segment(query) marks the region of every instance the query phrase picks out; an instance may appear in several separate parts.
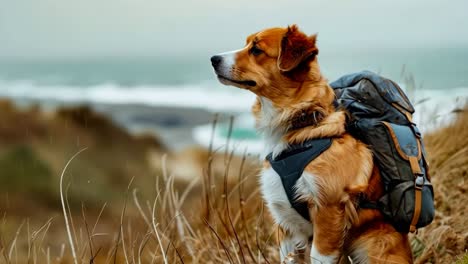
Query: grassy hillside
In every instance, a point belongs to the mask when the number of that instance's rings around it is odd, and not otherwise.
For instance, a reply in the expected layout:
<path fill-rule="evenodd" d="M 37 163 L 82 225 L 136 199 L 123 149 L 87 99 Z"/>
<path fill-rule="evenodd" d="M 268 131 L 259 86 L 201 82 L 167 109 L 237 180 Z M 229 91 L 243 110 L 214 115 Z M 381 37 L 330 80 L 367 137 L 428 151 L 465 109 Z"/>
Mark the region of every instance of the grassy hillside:
<path fill-rule="evenodd" d="M 421 230 L 418 235 L 414 237 L 414 244 L 418 258 L 416 263 L 451 263 L 459 256 L 468 250 L 468 211 L 466 206 L 468 205 L 468 113 L 466 109 L 459 112 L 456 122 L 451 125 L 426 136 L 425 141 L 429 158 L 430 171 L 435 193 L 436 217 L 434 222 L 429 226 Z M 468 263 L 465 255 L 465 263 Z"/>
<path fill-rule="evenodd" d="M 93 112 L 87 107 L 64 108 L 52 113 L 43 112 L 37 107 L 25 109 L 18 109 L 8 101 L 1 101 L 0 106 L 0 191 L 2 195 L 0 202 L 0 208 L 7 211 L 11 208 L 13 214 L 19 213 L 19 208 L 26 210 L 40 208 L 47 211 L 59 208 L 58 197 L 58 178 L 63 167 L 67 160 L 80 149 L 87 148 L 85 155 L 75 161 L 69 168 L 70 182 L 73 186 L 69 192 L 70 201 L 74 202 L 84 200 L 89 201 L 90 206 L 97 206 L 122 195 L 115 187 L 126 185 L 133 176 L 139 178 L 154 173 L 148 161 L 148 152 L 164 153 L 165 148 L 157 139 L 148 136 L 134 137 L 102 116 Z"/>
<path fill-rule="evenodd" d="M 169 153 L 159 141 L 151 137 L 134 137 L 87 108 L 63 109 L 48 115 L 38 109 L 19 110 L 3 101 L 0 105 L 0 263 L 74 263 L 75 258 L 78 263 L 278 263 L 277 227 L 273 224 L 262 202 L 257 188 L 258 160 L 253 157 L 237 157 L 228 152 L 219 152 L 193 148 L 177 153 Z M 467 249 L 468 235 L 467 224 L 468 185 L 466 181 L 468 170 L 468 113 L 462 110 L 453 124 L 425 137 L 435 189 L 437 212 L 435 222 L 411 238 L 418 263 L 449 263 L 460 258 Z M 65 221 L 59 197 L 59 182 L 61 173 L 70 157 L 85 147 L 88 147 L 75 158 L 65 172 L 63 186 L 68 226 Z"/>

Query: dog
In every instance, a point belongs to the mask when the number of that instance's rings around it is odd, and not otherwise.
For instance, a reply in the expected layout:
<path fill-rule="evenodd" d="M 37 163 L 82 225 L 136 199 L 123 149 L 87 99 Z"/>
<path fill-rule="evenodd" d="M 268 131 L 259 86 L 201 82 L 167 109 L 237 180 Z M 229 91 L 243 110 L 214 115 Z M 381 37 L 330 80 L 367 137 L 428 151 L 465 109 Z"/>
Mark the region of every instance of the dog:
<path fill-rule="evenodd" d="M 307 202 L 310 218 L 309 222 L 291 206 L 279 176 L 272 168 L 269 162 L 264 161 L 260 181 L 262 195 L 273 218 L 282 230 L 284 235 L 280 244 L 280 256 L 282 263 L 345 263 L 350 260 L 354 263 L 412 263 L 413 260 L 407 234 L 397 232 L 393 226 L 385 220 L 379 210 L 359 208 L 359 198 L 363 196 L 372 201 L 376 201 L 384 193 L 378 168 L 374 165 L 372 154 L 365 144 L 348 134 L 345 129 L 346 113 L 334 106 L 335 95 L 327 80 L 321 74 L 318 61 L 317 35 L 306 35 L 295 24 L 286 28 L 271 28 L 253 34 L 247 37 L 246 44 L 242 49 L 211 56 L 211 62 L 218 79 L 223 84 L 233 86 L 253 92 L 257 97 L 252 109 L 258 131 L 264 138 L 265 143 L 264 158 L 269 152 L 275 158 L 290 145 L 317 138 L 332 138 L 332 145 L 319 156 L 308 164 L 294 187 L 298 199 Z M 301 126 L 295 126 L 296 117 L 305 113 L 314 116 L 316 122 Z"/>

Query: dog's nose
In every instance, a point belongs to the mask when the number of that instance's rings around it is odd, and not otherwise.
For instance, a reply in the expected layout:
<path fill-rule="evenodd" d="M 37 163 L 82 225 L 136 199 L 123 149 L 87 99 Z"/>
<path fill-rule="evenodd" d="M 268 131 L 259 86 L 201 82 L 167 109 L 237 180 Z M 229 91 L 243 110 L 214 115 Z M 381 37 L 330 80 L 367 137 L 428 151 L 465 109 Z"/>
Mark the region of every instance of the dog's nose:
<path fill-rule="evenodd" d="M 217 55 L 211 57 L 211 62 L 213 67 L 217 67 L 221 62 L 222 61 L 222 57 Z"/>

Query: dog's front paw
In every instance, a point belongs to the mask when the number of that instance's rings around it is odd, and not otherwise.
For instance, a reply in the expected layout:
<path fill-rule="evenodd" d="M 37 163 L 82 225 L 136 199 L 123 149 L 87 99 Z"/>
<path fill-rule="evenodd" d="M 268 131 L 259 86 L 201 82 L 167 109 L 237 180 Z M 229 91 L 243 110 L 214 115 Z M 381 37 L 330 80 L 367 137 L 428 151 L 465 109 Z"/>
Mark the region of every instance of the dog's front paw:
<path fill-rule="evenodd" d="M 305 262 L 303 256 L 300 254 L 296 254 L 292 252 L 290 252 L 283 260 L 281 263 L 282 264 L 305 264 Z"/>
<path fill-rule="evenodd" d="M 297 264 L 297 262 L 296 262 L 294 257 L 295 255 L 294 253 L 290 252 L 283 260 L 281 263 L 282 264 Z"/>

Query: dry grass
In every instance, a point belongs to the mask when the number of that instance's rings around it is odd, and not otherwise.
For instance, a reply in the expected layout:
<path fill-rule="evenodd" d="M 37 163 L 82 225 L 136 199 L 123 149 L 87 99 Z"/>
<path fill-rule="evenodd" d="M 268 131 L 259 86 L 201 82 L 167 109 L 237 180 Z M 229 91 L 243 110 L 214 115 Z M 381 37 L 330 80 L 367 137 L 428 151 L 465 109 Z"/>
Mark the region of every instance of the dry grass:
<path fill-rule="evenodd" d="M 196 155 L 202 153 L 201 164 L 191 182 L 181 184 L 173 167 L 185 165 L 170 156 L 153 156 L 152 159 L 159 158 L 160 171 L 153 177 L 140 178 L 138 182 L 146 182 L 144 188 L 153 190 L 149 195 L 143 194 L 140 186 L 129 178 L 125 185 L 120 187 L 120 202 L 108 201 L 120 207 L 120 212 L 114 213 L 106 203 L 94 204 L 67 199 L 67 193 L 75 187 L 75 183 L 67 185 L 73 175 L 64 173 L 63 198 L 64 215 L 49 215 L 45 217 L 36 217 L 36 212 L 30 210 L 29 217 L 19 217 L 1 212 L 0 218 L 0 263 L 278 263 L 277 227 L 273 224 L 261 201 L 256 182 L 258 162 L 248 157 L 236 157 L 230 152 L 204 151 L 198 150 Z M 463 254 L 467 251 L 468 232 L 466 225 L 468 218 L 466 209 L 468 185 L 466 181 L 468 170 L 468 113 L 462 110 L 453 125 L 426 136 L 425 140 L 430 157 L 431 171 L 436 194 L 437 213 L 435 222 L 412 238 L 417 263 L 466 263 L 467 256 Z M 86 150 L 71 163 L 88 158 Z M 79 177 L 79 171 L 74 170 L 75 177 Z"/>
<path fill-rule="evenodd" d="M 429 157 L 430 170 L 435 193 L 436 215 L 435 221 L 429 226 L 421 230 L 415 238 L 420 246 L 419 247 L 417 263 L 449 263 L 455 260 L 455 256 L 462 255 L 468 248 L 468 213 L 466 206 L 468 203 L 468 113 L 466 109 L 458 112 L 457 120 L 453 124 L 425 137 L 425 141 Z"/>

